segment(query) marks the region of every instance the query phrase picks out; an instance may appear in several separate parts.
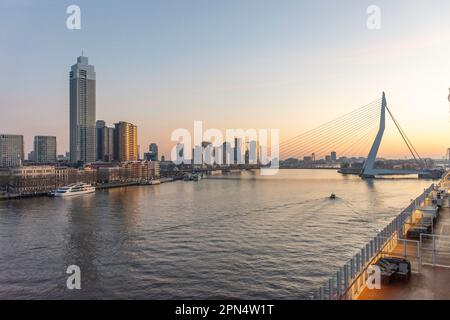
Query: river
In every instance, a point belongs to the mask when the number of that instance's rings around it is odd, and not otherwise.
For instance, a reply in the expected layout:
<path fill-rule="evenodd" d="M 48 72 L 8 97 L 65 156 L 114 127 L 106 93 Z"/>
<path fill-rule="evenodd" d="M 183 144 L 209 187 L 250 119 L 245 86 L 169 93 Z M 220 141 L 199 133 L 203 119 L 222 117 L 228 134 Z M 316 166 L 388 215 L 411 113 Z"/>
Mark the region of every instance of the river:
<path fill-rule="evenodd" d="M 307 299 L 340 266 L 428 186 L 432 182 L 414 179 L 385 179 L 365 181 L 356 176 L 343 176 L 332 170 L 280 170 L 279 175 L 266 177 L 246 172 L 239 176 L 215 177 L 195 182 L 178 181 L 154 186 L 139 186 L 98 191 L 94 194 L 77 196 L 70 198 L 48 198 L 44 197 L 0 202 L 0 299 L 228 299 Z M 78 265 L 81 271 L 81 290 L 69 290 L 66 286 L 68 265 Z M 338 197 L 334 200 L 328 198 L 332 192 Z"/>

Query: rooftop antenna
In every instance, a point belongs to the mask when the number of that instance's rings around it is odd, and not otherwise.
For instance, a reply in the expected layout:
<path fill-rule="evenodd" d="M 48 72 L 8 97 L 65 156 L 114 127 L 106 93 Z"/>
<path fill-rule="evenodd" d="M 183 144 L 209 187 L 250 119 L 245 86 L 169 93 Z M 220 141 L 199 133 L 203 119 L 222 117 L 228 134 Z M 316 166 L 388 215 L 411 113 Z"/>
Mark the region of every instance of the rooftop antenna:
<path fill-rule="evenodd" d="M 83 58 L 84 54 L 84 50 L 82 48 L 82 53 L 81 55 Z"/>

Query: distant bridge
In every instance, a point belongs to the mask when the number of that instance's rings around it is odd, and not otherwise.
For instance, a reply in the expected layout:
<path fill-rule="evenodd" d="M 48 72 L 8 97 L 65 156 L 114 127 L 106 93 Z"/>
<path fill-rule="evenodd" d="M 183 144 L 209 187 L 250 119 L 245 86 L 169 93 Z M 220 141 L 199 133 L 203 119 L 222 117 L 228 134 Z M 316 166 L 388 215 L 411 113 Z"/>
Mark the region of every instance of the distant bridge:
<path fill-rule="evenodd" d="M 360 157 L 370 145 L 370 150 L 366 157 L 362 168 L 356 171 L 363 178 L 375 178 L 376 176 L 399 175 L 429 175 L 431 171 L 427 166 L 427 164 L 420 156 L 404 131 L 389 109 L 385 93 L 383 91 L 382 98 L 322 125 L 301 135 L 295 137 L 281 143 L 280 146 L 280 155 L 283 160 L 290 158 L 299 157 L 303 156 L 305 160 L 315 162 L 318 158 L 327 154 L 327 159 L 336 161 L 331 158 L 337 154 L 347 156 Z M 418 169 L 390 169 L 376 168 L 375 165 L 377 155 L 385 130 L 385 126 L 386 110 L 390 116 L 414 160 Z"/>

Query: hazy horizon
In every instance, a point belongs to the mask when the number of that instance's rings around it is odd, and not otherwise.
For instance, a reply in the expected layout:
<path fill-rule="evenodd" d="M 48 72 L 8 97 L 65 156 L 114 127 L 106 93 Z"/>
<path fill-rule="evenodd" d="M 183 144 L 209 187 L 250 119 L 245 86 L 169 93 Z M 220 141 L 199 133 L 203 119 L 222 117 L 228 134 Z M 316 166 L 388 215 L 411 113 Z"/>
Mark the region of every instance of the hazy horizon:
<path fill-rule="evenodd" d="M 138 140 L 141 156 L 152 142 L 159 144 L 160 152 L 168 158 L 171 147 L 170 134 L 176 128 L 192 129 L 194 120 L 202 120 L 205 128 L 279 128 L 281 141 L 297 135 L 381 97 L 381 92 L 386 91 L 388 104 L 422 157 L 442 158 L 449 144 L 450 117 L 448 96 L 450 83 L 450 22 L 445 16 L 450 10 L 449 1 L 363 1 L 349 0 L 331 4 L 327 1 L 304 2 L 296 1 L 248 1 L 242 2 L 218 1 L 134 1 L 130 3 L 119 1 L 1 1 L 0 39 L 4 45 L 0 55 L 5 76 L 0 79 L 0 133 L 22 134 L 25 138 L 25 155 L 32 149 L 34 135 L 57 135 L 58 154 L 68 151 L 69 99 L 69 69 L 83 49 L 97 73 L 97 119 L 105 120 L 108 125 L 122 120 L 138 125 Z M 410 154 L 389 121 L 378 157 L 403 158 Z M 66 9 L 71 3 L 81 7 L 81 30 L 68 30 L 65 25 L 67 17 Z M 381 7 L 381 30 L 370 30 L 366 27 L 367 7 L 372 4 Z"/>

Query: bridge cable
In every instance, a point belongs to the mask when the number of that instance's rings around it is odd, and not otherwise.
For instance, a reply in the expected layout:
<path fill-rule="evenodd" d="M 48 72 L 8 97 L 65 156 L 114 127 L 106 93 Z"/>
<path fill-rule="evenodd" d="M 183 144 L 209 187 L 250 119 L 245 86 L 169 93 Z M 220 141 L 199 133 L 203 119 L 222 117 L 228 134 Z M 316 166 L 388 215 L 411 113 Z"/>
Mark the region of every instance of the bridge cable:
<path fill-rule="evenodd" d="M 324 129 L 325 131 L 330 129 L 330 127 L 337 126 L 341 123 L 337 122 L 342 119 L 344 123 L 345 122 L 349 120 L 349 119 L 345 117 L 354 116 L 355 116 L 367 110 L 372 111 L 373 106 L 375 106 L 379 105 L 380 101 L 380 99 L 377 100 L 366 105 L 353 111 L 321 125 L 297 136 L 284 141 L 280 143 L 280 146 L 285 144 L 289 144 L 299 138 L 301 139 L 302 138 L 306 136 L 314 134 L 318 131 L 320 132 L 320 130 Z"/>
<path fill-rule="evenodd" d="M 367 113 L 368 114 L 362 116 L 358 115 L 357 123 L 356 124 L 353 118 L 349 119 L 345 119 L 342 123 L 338 124 L 338 126 L 334 125 L 330 128 L 324 128 L 324 130 L 318 132 L 313 136 L 310 135 L 297 137 L 290 140 L 288 144 L 283 144 L 285 143 L 280 144 L 280 148 L 287 151 L 298 150 L 298 145 L 305 144 L 315 142 L 318 140 L 324 142 L 321 138 L 329 133 L 333 133 L 337 131 L 342 133 L 344 128 L 344 133 L 348 129 L 352 129 L 357 127 L 360 128 L 362 124 L 365 124 L 366 119 L 372 120 L 375 116 L 378 117 L 378 112 L 374 113 L 372 110 L 371 114 Z"/>
<path fill-rule="evenodd" d="M 335 136 L 332 140 L 325 139 L 322 143 L 316 144 L 312 146 L 310 145 L 304 147 L 294 148 L 290 148 L 286 150 L 282 150 L 285 155 L 290 155 L 302 153 L 305 155 L 310 153 L 309 151 L 313 152 L 317 155 L 322 155 L 322 152 L 325 152 L 327 148 L 335 148 L 340 147 L 343 143 L 348 144 L 347 138 L 352 139 L 350 138 L 358 139 L 359 135 L 355 135 L 355 130 L 358 134 L 359 132 L 365 133 L 365 131 L 359 131 L 361 130 L 356 131 L 354 126 L 353 126 L 344 131 L 341 131 L 339 135 Z M 360 125 L 373 123 L 374 117 L 368 119 L 365 123 L 360 123 Z M 369 130 L 370 128 L 372 132 L 372 126 L 369 126 Z"/>
<path fill-rule="evenodd" d="M 398 122 L 393 115 L 388 107 L 386 105 L 386 109 L 387 109 L 390 116 L 397 128 L 399 132 L 407 146 L 415 161 L 421 165 L 425 162 L 426 167 L 426 163 L 420 156 L 405 133 Z M 416 159 L 419 158 L 420 162 Z"/>
<path fill-rule="evenodd" d="M 310 142 L 314 142 L 315 138 L 301 141 L 297 141 L 294 145 L 284 148 L 280 148 L 289 155 L 294 154 L 298 154 L 299 152 L 314 151 L 315 149 L 317 155 L 328 146 L 333 143 L 337 143 L 342 141 L 345 138 L 349 136 L 355 136 L 355 132 L 358 133 L 362 131 L 355 129 L 361 129 L 361 127 L 368 127 L 368 124 L 372 124 L 374 120 L 379 118 L 379 114 L 372 114 L 372 115 L 364 117 L 363 120 L 359 119 L 358 123 L 351 122 L 349 126 L 348 123 L 344 128 L 340 128 L 338 135 L 334 135 L 334 137 L 332 140 L 328 139 L 323 139 L 320 143 L 313 146 L 309 145 L 303 147 L 299 147 L 298 144 L 306 143 Z M 337 145 L 334 145 L 330 147 L 337 147 Z"/>

